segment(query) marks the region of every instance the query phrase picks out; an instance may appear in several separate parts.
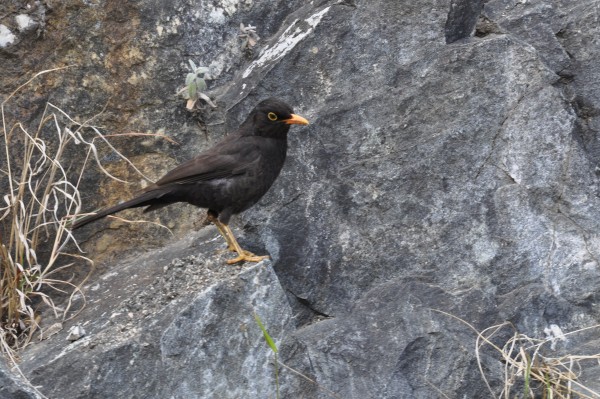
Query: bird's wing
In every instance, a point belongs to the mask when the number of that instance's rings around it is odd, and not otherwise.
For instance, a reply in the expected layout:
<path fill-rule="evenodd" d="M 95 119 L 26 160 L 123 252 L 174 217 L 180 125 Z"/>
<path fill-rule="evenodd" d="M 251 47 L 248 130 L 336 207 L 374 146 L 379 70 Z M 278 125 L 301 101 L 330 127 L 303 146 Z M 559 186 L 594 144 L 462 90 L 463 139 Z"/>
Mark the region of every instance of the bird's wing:
<path fill-rule="evenodd" d="M 182 164 L 169 172 L 154 184 L 158 187 L 173 184 L 181 184 L 223 178 L 244 173 L 247 167 L 255 163 L 260 157 L 260 152 L 258 146 L 251 141 L 248 137 L 238 137 L 222 141 L 214 147 L 202 153 L 196 157 Z"/>

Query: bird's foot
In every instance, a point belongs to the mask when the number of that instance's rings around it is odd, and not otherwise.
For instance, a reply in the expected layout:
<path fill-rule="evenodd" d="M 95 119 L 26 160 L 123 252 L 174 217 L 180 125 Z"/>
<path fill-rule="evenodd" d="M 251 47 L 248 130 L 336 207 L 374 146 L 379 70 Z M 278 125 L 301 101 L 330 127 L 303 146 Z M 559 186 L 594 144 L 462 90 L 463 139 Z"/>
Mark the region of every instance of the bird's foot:
<path fill-rule="evenodd" d="M 243 253 L 247 256 L 251 257 L 256 256 L 256 255 L 251 252 L 240 248 Z M 230 245 L 227 249 L 231 252 L 238 252 L 236 248 L 234 246 Z"/>
<path fill-rule="evenodd" d="M 246 261 L 249 262 L 259 262 L 266 259 L 270 259 L 268 255 L 262 256 L 258 256 L 248 251 L 244 250 L 241 251 L 243 252 L 236 257 L 232 259 L 227 260 L 228 265 L 229 264 L 233 264 Z"/>

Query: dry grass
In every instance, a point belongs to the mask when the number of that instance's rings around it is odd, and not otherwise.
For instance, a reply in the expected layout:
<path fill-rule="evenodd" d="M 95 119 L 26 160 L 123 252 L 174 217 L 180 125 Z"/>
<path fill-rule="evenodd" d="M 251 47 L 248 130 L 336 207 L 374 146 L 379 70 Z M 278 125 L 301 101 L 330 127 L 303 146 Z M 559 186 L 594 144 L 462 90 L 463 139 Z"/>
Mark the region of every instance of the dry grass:
<path fill-rule="evenodd" d="M 112 146 L 100 129 L 92 125 L 95 116 L 83 122 L 76 121 L 57 106 L 47 102 L 43 113 L 34 125 L 28 125 L 17 118 L 20 99 L 26 98 L 28 87 L 43 74 L 58 73 L 63 67 L 39 72 L 8 96 L 1 104 L 2 132 L 2 152 L 0 156 L 0 183 L 3 187 L 0 202 L 0 351 L 14 361 L 16 357 L 16 350 L 25 346 L 40 327 L 40 320 L 33 304 L 46 304 L 62 322 L 75 316 L 85 304 L 85 297 L 81 292 L 81 287 L 93 269 L 93 261 L 86 257 L 68 228 L 72 215 L 78 214 L 82 206 L 79 189 L 84 173 L 92 164 L 110 178 L 122 181 L 108 172 L 102 165 L 98 145 L 118 156 L 140 175 L 149 180 L 131 162 Z M 51 295 L 56 292 L 66 299 L 61 307 L 55 303 Z M 81 294 L 82 301 L 77 307 L 72 304 L 76 294 Z M 84 276 L 77 281 L 68 275 Z M 74 266 L 85 272 L 72 272 Z M 73 158 L 85 159 L 77 164 Z M 74 157 L 78 152 L 82 156 Z"/>
<path fill-rule="evenodd" d="M 579 381 L 579 377 L 586 366 L 597 366 L 600 362 L 600 353 L 586 354 L 568 354 L 554 357 L 548 356 L 548 352 L 553 352 L 557 340 L 565 340 L 569 337 L 589 330 L 600 330 L 600 325 L 595 325 L 559 335 L 550 336 L 544 339 L 535 339 L 520 333 L 516 329 L 510 322 L 501 323 L 479 331 L 469 323 L 455 316 L 439 310 L 435 311 L 451 317 L 466 325 L 478 335 L 475 344 L 475 353 L 480 372 L 486 386 L 492 398 L 505 399 L 519 398 L 566 399 L 583 398 L 587 399 L 600 398 L 600 393 L 596 392 Z M 500 392 L 496 392 L 489 382 L 481 360 L 481 351 L 490 348 L 494 351 L 504 365 L 504 384 Z M 507 330 L 511 332 L 511 337 L 501 347 L 492 341 Z"/>

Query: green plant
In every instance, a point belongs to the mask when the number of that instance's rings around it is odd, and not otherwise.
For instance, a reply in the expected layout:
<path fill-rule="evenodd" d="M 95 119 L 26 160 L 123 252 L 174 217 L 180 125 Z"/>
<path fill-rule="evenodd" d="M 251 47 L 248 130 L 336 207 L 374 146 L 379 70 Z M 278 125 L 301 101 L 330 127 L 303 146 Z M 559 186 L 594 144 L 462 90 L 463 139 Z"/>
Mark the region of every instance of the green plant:
<path fill-rule="evenodd" d="M 261 320 L 257 313 L 254 313 L 254 317 L 257 324 L 261 330 L 263 334 L 265 341 L 272 351 L 274 355 L 275 372 L 276 392 L 276 398 L 279 399 L 280 397 L 279 381 L 278 356 L 278 350 L 276 345 L 273 340 L 268 333 Z"/>
<path fill-rule="evenodd" d="M 193 110 L 198 100 L 202 99 L 215 109 L 217 107 L 208 96 L 204 92 L 207 88 L 206 80 L 211 80 L 205 75 L 209 72 L 209 68 L 200 66 L 198 68 L 193 61 L 189 60 L 190 71 L 186 76 L 185 85 L 186 86 L 179 90 L 178 94 L 181 94 L 187 101 L 186 108 L 189 110 Z"/>
<path fill-rule="evenodd" d="M 280 398 L 279 375 L 279 365 L 297 375 L 310 382 L 314 384 L 329 395 L 334 398 L 341 398 L 333 392 L 325 388 L 312 379 L 295 369 L 279 361 L 278 356 L 278 349 L 274 341 L 268 333 L 262 322 L 260 318 L 256 312 L 254 312 L 254 318 L 256 323 L 259 327 L 263 334 L 265 341 L 270 348 L 274 355 L 275 372 L 276 390 L 276 398 L 279 399 Z"/>

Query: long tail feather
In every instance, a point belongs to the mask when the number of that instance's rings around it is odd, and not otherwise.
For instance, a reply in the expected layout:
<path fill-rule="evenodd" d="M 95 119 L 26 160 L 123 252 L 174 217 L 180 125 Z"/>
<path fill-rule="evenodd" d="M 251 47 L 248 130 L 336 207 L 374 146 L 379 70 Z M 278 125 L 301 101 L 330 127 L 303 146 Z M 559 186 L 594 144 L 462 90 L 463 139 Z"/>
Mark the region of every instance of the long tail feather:
<path fill-rule="evenodd" d="M 86 216 L 74 222 L 71 227 L 71 231 L 77 229 L 87 224 L 126 209 L 153 205 L 157 199 L 158 199 L 165 193 L 158 191 L 149 191 L 137 197 L 119 204 L 103 209 L 92 215 Z"/>

